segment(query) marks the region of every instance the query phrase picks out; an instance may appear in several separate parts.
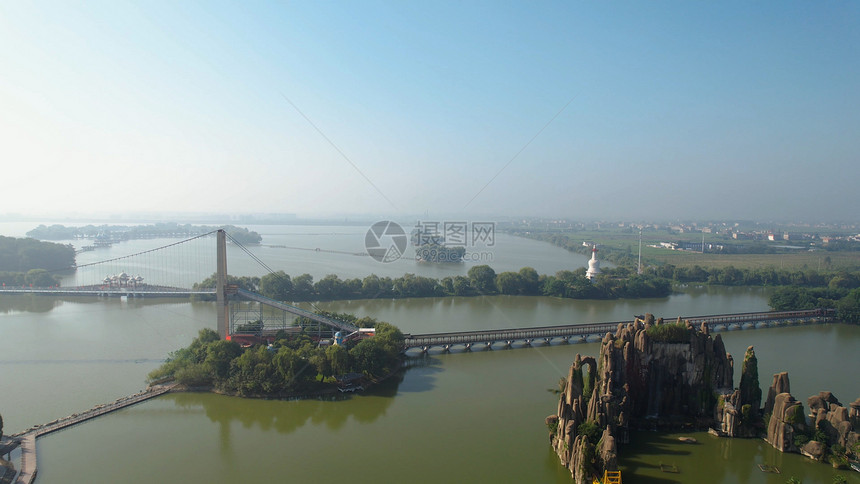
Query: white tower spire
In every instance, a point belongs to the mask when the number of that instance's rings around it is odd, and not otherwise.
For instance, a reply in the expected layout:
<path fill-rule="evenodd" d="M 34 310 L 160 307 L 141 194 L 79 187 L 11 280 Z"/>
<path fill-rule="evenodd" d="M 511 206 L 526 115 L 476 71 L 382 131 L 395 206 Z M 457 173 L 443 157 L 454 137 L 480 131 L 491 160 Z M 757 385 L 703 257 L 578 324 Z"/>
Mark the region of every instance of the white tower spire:
<path fill-rule="evenodd" d="M 600 273 L 600 262 L 597 258 L 596 255 L 598 251 L 596 245 L 593 245 L 592 250 L 592 256 L 588 263 L 588 268 L 586 273 L 586 277 L 591 281 Z"/>

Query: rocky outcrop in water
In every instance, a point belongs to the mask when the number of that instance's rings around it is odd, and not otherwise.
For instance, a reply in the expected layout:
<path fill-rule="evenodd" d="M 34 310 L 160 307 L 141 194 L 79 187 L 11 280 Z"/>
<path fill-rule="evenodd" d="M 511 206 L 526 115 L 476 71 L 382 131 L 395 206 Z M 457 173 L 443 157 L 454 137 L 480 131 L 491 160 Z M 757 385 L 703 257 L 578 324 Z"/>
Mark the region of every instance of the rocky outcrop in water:
<path fill-rule="evenodd" d="M 775 396 L 768 424 L 766 440 L 774 447 L 783 452 L 797 452 L 795 441 L 796 435 L 805 432 L 804 416 L 802 403 L 795 400 L 790 393 L 784 392 Z"/>
<path fill-rule="evenodd" d="M 718 394 L 729 392 L 733 385 L 732 359 L 726 352 L 720 336 L 711 337 L 706 327 L 696 331 L 688 322 L 663 324 L 649 316 L 645 320 L 619 326 L 615 334 L 607 333 L 603 338 L 598 359 L 577 356 L 569 371 L 556 414 L 547 418 L 546 422 L 550 430 L 550 443 L 577 483 L 590 483 L 591 475 L 602 475 L 604 470 L 617 470 L 617 445 L 629 442 L 628 429 L 632 426 L 676 425 L 680 422 L 694 423 L 704 427 L 713 423 Z"/>
<path fill-rule="evenodd" d="M 814 428 L 823 431 L 827 438 L 829 446 L 838 445 L 851 450 L 860 439 L 857 413 L 860 408 L 860 397 L 847 408 L 841 405 L 837 399 L 829 392 L 821 392 L 817 395 L 809 397 L 808 404 L 814 423 Z"/>
<path fill-rule="evenodd" d="M 757 363 L 754 348 L 751 346 L 747 348 L 743 362 L 740 387 L 728 394 L 721 395 L 715 413 L 715 419 L 718 423 L 722 435 L 732 437 L 754 437 L 759 434 L 761 422 L 760 406 L 761 400 L 761 390 L 759 386 Z"/>
<path fill-rule="evenodd" d="M 860 398 L 847 408 L 841 405 L 836 397 L 830 392 L 822 392 L 807 399 L 811 420 L 807 422 L 802 403 L 796 400 L 789 392 L 790 387 L 787 373 L 779 373 L 774 375 L 764 410 L 769 418 L 765 440 L 781 452 L 798 452 L 818 461 L 828 459 L 837 466 L 844 464 L 845 458 L 857 453 L 857 443 L 860 438 L 860 425 Z"/>
<path fill-rule="evenodd" d="M 773 409 L 776 396 L 781 393 L 790 393 L 790 383 L 787 372 L 782 372 L 773 375 L 773 380 L 772 384 L 769 388 L 767 397 L 763 411 L 764 415 L 769 415 L 773 413 Z"/>

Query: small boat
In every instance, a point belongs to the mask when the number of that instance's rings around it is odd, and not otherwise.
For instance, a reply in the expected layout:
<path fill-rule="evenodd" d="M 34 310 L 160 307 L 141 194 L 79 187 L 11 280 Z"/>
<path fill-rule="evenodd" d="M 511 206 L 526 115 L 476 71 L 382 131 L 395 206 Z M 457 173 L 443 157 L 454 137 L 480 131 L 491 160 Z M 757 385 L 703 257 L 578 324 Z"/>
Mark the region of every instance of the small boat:
<path fill-rule="evenodd" d="M 860 472 L 860 463 L 851 463 L 850 466 L 854 471 L 859 472 Z"/>
<path fill-rule="evenodd" d="M 678 438 L 679 441 L 683 443 L 693 444 L 697 443 L 697 442 L 696 438 L 683 436 Z"/>

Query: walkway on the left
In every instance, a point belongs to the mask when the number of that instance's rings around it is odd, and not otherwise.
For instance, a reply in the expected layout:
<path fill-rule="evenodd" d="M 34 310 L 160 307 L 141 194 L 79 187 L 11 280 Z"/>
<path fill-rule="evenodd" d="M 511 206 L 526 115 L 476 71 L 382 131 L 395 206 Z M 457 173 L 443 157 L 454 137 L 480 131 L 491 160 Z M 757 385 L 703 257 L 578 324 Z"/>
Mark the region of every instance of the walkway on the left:
<path fill-rule="evenodd" d="M 99 405 L 87 411 L 52 421 L 47 424 L 34 426 L 27 430 L 9 437 L 21 439 L 21 467 L 16 480 L 16 484 L 32 484 L 35 479 L 37 471 L 36 439 L 42 436 L 127 407 L 164 394 L 172 390 L 176 384 L 172 384 L 153 386 L 144 391 L 119 399 L 111 403 Z"/>

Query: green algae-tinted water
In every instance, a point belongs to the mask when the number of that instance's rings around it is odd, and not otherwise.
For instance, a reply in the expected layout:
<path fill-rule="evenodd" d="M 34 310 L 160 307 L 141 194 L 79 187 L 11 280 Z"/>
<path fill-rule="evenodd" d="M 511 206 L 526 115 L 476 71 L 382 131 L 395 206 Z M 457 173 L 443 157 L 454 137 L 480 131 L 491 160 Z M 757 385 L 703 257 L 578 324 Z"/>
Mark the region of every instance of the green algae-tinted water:
<path fill-rule="evenodd" d="M 179 394 L 162 397 L 39 439 L 39 483 L 96 482 L 232 483 L 270 480 L 296 482 L 442 482 L 569 482 L 569 475 L 549 449 L 544 417 L 556 412 L 557 398 L 550 390 L 565 373 L 576 353 L 596 354 L 597 343 L 506 350 L 500 349 L 432 355 L 412 360 L 409 370 L 373 391 L 341 401 L 263 401 L 204 394 Z M 15 431 L 103 403 L 143 388 L 145 376 L 171 350 L 187 344 L 200 328 L 214 325 L 213 305 L 165 300 L 126 301 L 104 300 L 45 301 L 0 296 L 0 407 L 7 431 Z M 469 329 L 509 326 L 511 321 L 522 321 L 524 325 L 626 319 L 625 315 L 650 311 L 665 316 L 766 310 L 766 294 L 759 290 L 708 288 L 657 300 L 616 302 L 500 297 L 328 303 L 329 308 L 373 315 L 397 323 L 407 332 L 458 327 Z M 784 482 L 789 475 L 770 480 L 752 464 L 772 462 L 807 482 L 831 483 L 833 470 L 798 456 L 777 453 L 759 441 L 725 441 L 694 433 L 701 445 L 678 444 L 677 435 L 639 433 L 631 446 L 620 448 L 625 482 Z M 724 332 L 727 349 L 738 357 L 750 343 L 756 347 L 764 391 L 774 371 L 789 370 L 794 393 L 800 401 L 818 390 L 831 390 L 845 403 L 860 395 L 855 369 L 860 367 L 860 327 L 836 325 Z M 660 462 L 672 463 L 682 472 L 674 476 L 654 470 Z"/>

